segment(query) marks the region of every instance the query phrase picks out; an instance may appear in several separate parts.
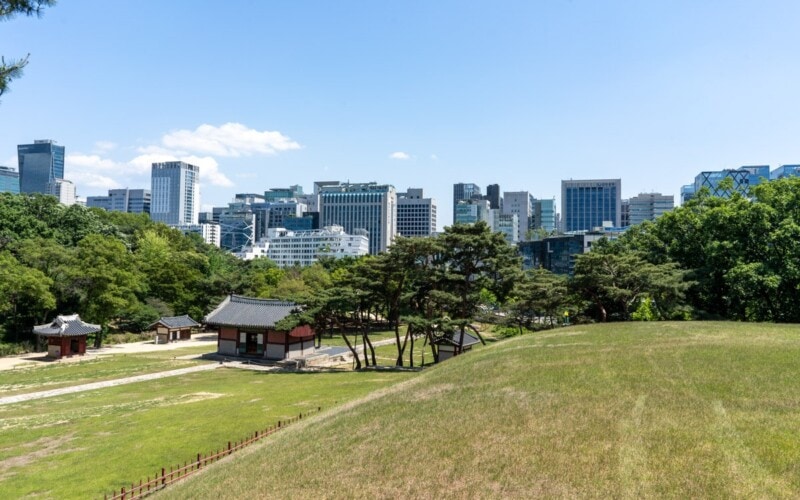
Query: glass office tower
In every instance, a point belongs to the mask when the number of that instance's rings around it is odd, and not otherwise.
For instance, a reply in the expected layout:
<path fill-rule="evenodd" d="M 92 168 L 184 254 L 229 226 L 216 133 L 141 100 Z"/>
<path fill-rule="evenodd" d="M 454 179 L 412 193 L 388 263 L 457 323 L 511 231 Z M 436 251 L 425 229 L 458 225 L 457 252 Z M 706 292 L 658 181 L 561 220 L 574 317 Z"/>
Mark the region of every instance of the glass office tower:
<path fill-rule="evenodd" d="M 56 145 L 53 140 L 35 140 L 33 144 L 18 145 L 18 156 L 20 192 L 25 193 L 35 193 L 50 194 L 50 187 L 55 181 L 64 179 L 64 169 L 65 147 Z"/>
<path fill-rule="evenodd" d="M 0 166 L 0 192 L 8 192 L 18 194 L 20 190 L 19 173 L 9 167 Z"/>
<path fill-rule="evenodd" d="M 609 222 L 615 227 L 621 227 L 621 179 L 602 179 L 598 180 L 562 180 L 561 200 L 562 204 L 563 232 L 582 231 L 590 231 L 594 228 L 603 226 L 604 222 Z"/>

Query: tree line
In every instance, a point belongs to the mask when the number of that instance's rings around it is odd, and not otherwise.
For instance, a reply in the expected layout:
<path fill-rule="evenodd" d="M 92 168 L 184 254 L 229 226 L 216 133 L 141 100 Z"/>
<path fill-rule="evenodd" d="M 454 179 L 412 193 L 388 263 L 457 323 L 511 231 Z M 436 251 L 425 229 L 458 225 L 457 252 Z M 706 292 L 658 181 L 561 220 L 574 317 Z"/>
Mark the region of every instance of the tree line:
<path fill-rule="evenodd" d="M 694 199 L 657 219 L 632 228 L 617 240 L 597 242 L 589 253 L 575 257 L 573 277 L 555 275 L 543 269 L 523 271 L 517 251 L 483 223 L 447 227 L 441 234 L 424 238 L 398 238 L 386 253 L 354 259 L 324 259 L 312 266 L 282 269 L 267 259 L 243 261 L 190 235 L 151 221 L 147 215 L 110 212 L 78 206 L 64 207 L 51 196 L 0 194 L 0 324 L 5 342 L 32 341 L 31 326 L 51 320 L 57 314 L 79 313 L 84 320 L 102 325 L 103 331 L 94 341 L 98 347 L 110 330 L 140 332 L 160 316 L 188 314 L 199 320 L 230 293 L 297 301 L 306 307 L 286 321 L 312 323 L 320 334 L 342 334 L 355 353 L 355 341 L 364 343 L 364 365 L 376 363 L 369 332 L 386 327 L 395 330 L 398 365 L 415 342 L 423 342 L 436 357 L 438 343 L 455 331 L 481 334 L 473 325 L 477 319 L 493 322 L 511 332 L 552 327 L 565 321 L 600 321 L 698 319 L 792 322 L 800 320 L 797 304 L 800 274 L 800 179 L 790 178 L 757 185 L 746 195 L 731 191 L 729 198 L 713 197 L 702 189 Z"/>

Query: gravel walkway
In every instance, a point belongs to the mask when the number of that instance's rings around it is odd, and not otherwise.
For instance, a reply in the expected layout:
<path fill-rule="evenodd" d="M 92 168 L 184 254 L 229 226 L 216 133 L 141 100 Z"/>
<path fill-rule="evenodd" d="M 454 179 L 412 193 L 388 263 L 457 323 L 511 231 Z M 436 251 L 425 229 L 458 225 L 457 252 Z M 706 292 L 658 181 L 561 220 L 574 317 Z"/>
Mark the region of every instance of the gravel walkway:
<path fill-rule="evenodd" d="M 216 363 L 210 363 L 187 368 L 173 370 L 129 377 L 62 388 L 0 398 L 0 405 L 10 404 L 56 396 L 99 389 L 175 376 L 196 372 L 212 370 L 223 365 Z"/>

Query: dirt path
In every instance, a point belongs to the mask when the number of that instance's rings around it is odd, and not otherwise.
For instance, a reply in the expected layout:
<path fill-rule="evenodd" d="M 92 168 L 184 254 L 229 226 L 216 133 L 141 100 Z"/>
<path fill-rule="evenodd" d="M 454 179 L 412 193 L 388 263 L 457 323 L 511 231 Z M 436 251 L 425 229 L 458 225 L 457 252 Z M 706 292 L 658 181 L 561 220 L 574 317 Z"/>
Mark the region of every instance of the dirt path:
<path fill-rule="evenodd" d="M 217 338 L 216 333 L 199 333 L 192 336 L 190 340 L 160 344 L 155 344 L 152 340 L 130 343 L 106 345 L 99 349 L 89 348 L 84 356 L 54 360 L 47 359 L 46 354 L 42 352 L 13 356 L 0 357 L 0 370 L 14 369 L 18 367 L 34 367 L 37 363 L 44 365 L 51 363 L 66 363 L 88 359 L 94 356 L 99 356 L 111 354 L 123 354 L 170 350 L 205 344 L 212 345 L 216 344 Z"/>
<path fill-rule="evenodd" d="M 212 370 L 224 365 L 214 363 L 210 363 L 192 367 L 129 377 L 74 386 L 38 392 L 17 395 L 0 398 L 0 406 L 10 404 L 39 399 L 99 389 L 175 376 L 202 371 Z"/>

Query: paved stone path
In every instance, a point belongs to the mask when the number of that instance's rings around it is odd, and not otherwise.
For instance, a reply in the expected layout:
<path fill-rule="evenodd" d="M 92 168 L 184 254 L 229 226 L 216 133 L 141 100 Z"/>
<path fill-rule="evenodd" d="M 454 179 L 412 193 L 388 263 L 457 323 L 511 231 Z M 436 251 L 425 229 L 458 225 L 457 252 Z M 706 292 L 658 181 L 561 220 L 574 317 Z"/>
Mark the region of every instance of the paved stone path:
<path fill-rule="evenodd" d="M 112 380 L 91 383 L 57 389 L 17 395 L 0 398 L 0 405 L 4 405 L 62 395 L 88 391 L 104 388 L 169 377 L 182 375 L 195 372 L 212 370 L 224 365 L 216 363 L 209 363 L 192 367 L 123 378 Z"/>

